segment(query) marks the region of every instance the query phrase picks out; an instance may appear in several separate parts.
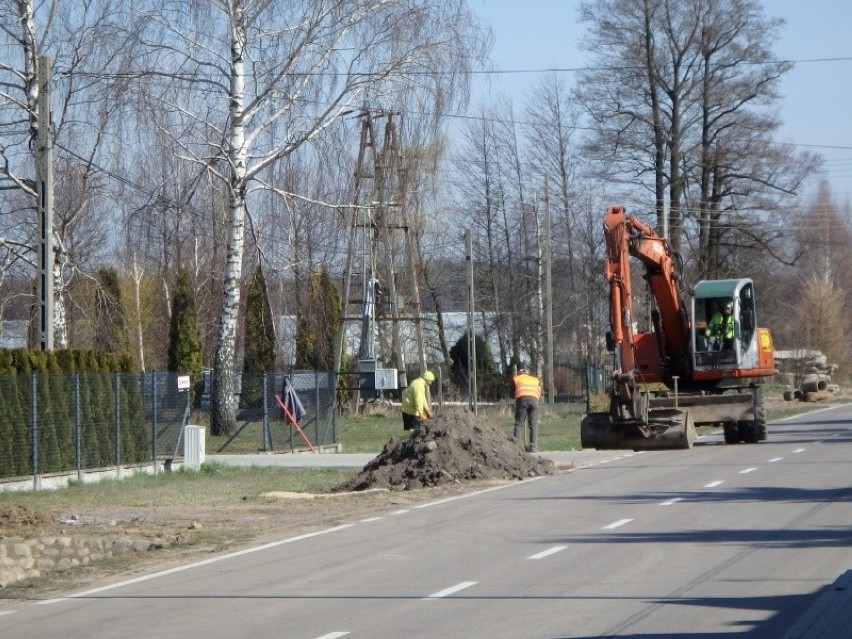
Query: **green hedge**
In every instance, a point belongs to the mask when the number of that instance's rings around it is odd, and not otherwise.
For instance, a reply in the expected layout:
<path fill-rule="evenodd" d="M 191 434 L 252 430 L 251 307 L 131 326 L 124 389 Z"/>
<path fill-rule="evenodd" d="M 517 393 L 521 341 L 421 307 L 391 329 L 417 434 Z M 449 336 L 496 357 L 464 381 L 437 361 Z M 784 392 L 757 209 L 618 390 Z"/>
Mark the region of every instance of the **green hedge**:
<path fill-rule="evenodd" d="M 111 353 L 78 351 L 41 351 L 0 349 L 0 477 L 16 476 L 70 470 L 78 468 L 76 450 L 77 434 L 80 440 L 80 468 L 93 468 L 142 462 L 150 459 L 150 432 L 144 417 L 139 374 L 132 371 L 130 356 Z M 34 416 L 37 447 L 32 441 Z"/>

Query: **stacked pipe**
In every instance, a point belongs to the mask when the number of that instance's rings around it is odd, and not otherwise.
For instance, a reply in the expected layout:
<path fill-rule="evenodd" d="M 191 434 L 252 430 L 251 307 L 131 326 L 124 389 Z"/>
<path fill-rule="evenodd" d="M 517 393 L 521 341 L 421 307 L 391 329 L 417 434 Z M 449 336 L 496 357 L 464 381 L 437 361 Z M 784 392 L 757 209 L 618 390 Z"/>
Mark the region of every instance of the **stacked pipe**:
<path fill-rule="evenodd" d="M 838 389 L 837 385 L 831 383 L 831 379 L 830 375 L 823 373 L 813 373 L 806 375 L 798 389 L 784 391 L 784 397 L 785 401 L 790 401 L 794 399 L 807 402 L 816 402 L 825 399 L 831 398 L 833 393 Z"/>

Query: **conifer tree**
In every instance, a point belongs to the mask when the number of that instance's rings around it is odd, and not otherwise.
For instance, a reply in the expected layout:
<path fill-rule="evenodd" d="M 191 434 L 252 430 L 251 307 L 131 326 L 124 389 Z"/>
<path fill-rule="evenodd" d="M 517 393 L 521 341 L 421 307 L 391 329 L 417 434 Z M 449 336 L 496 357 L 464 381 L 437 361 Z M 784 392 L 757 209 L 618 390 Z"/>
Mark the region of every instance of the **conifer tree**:
<path fill-rule="evenodd" d="M 190 282 L 189 275 L 185 269 L 181 268 L 178 272 L 172 304 L 170 327 L 168 355 L 168 371 L 188 373 L 193 389 L 200 380 L 202 370 L 201 347 L 201 341 L 195 305 L 194 295 Z"/>
<path fill-rule="evenodd" d="M 337 336 L 341 321 L 340 302 L 340 295 L 327 270 L 323 269 L 313 275 L 309 284 L 306 299 L 306 306 L 300 314 L 297 325 L 296 348 L 296 368 L 331 370 L 334 364 L 334 352 Z"/>
<path fill-rule="evenodd" d="M 110 267 L 104 267 L 98 270 L 97 276 L 98 286 L 96 290 L 96 311 L 95 328 L 98 348 L 104 351 L 118 353 L 127 352 L 130 343 L 127 316 L 127 311 L 124 305 L 118 275 L 115 269 Z"/>
<path fill-rule="evenodd" d="M 259 406 L 263 397 L 262 385 L 264 373 L 274 371 L 276 363 L 276 341 L 272 315 L 265 278 L 261 266 L 258 264 L 252 276 L 247 296 L 244 341 L 244 357 L 240 405 L 244 407 Z"/>

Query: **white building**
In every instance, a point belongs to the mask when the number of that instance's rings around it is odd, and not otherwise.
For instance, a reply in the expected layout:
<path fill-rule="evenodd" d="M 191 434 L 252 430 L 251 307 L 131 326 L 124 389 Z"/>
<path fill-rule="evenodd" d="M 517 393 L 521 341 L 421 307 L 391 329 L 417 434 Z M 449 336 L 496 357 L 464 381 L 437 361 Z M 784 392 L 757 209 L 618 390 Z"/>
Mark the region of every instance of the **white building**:
<path fill-rule="evenodd" d="M 439 345 L 437 315 L 433 313 L 424 313 L 421 320 L 423 332 L 426 361 L 430 363 L 442 363 L 444 359 Z M 295 363 L 296 316 L 280 316 L 279 321 L 279 332 L 277 336 L 284 366 L 289 366 Z M 468 315 L 464 312 L 446 312 L 442 314 L 447 348 L 451 349 L 467 330 Z M 480 335 L 488 334 L 490 347 L 495 363 L 499 363 L 500 350 L 494 325 L 496 321 L 496 313 L 478 313 L 475 317 L 475 332 Z M 403 346 L 405 363 L 410 364 L 420 362 L 417 352 L 416 329 L 414 320 L 400 320 L 400 336 Z M 358 354 L 360 345 L 361 323 L 351 321 L 346 323 L 346 352 L 354 356 Z M 376 352 L 383 353 L 382 346 L 391 342 L 391 321 L 378 319 L 376 340 L 379 345 Z M 396 362 L 383 362 L 386 366 L 394 367 Z"/>

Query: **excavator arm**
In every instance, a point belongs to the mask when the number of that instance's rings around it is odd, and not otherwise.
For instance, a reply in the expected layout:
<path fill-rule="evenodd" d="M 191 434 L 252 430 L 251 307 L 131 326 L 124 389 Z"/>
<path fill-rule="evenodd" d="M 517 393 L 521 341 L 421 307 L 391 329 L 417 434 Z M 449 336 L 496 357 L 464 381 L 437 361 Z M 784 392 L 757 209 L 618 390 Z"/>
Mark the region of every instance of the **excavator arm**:
<path fill-rule="evenodd" d="M 629 374 L 642 369 L 644 377 L 656 382 L 677 372 L 688 362 L 689 346 L 689 325 L 687 311 L 679 290 L 679 278 L 674 257 L 665 240 L 635 217 L 627 214 L 624 205 L 613 205 L 607 210 L 603 224 L 607 255 L 606 275 L 610 291 L 611 332 L 622 373 Z M 657 308 L 653 314 L 654 329 L 653 338 L 656 342 L 656 354 L 651 353 L 652 362 L 648 356 L 649 348 L 641 348 L 650 338 L 649 334 L 635 334 L 633 327 L 633 299 L 630 264 L 631 257 L 639 260 L 645 268 L 644 278 L 648 283 L 655 300 Z"/>
<path fill-rule="evenodd" d="M 616 353 L 618 369 L 613 373 L 609 413 L 589 413 L 581 423 L 581 441 L 584 448 L 690 448 L 695 438 L 694 426 L 688 414 L 675 406 L 660 408 L 652 406 L 651 393 L 641 387 L 644 382 L 668 382 L 672 372 L 671 362 L 688 362 L 689 326 L 684 304 L 678 289 L 678 277 L 673 256 L 665 240 L 636 218 L 627 214 L 625 206 L 617 205 L 607 209 L 603 226 L 607 254 L 606 277 L 609 285 L 611 330 L 607 345 Z M 657 308 L 651 313 L 655 331 L 640 333 L 634 329 L 633 299 L 630 260 L 634 258 L 641 262 L 645 270 L 644 276 L 654 296 Z"/>

